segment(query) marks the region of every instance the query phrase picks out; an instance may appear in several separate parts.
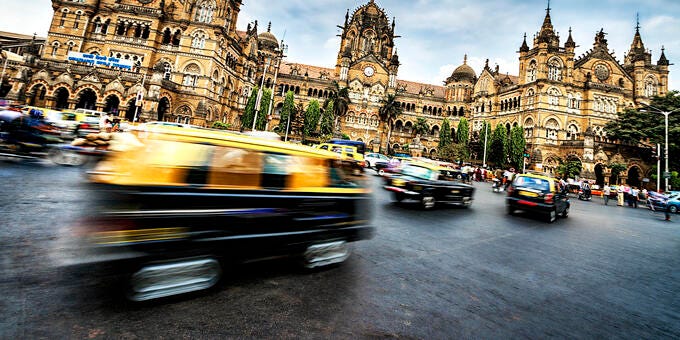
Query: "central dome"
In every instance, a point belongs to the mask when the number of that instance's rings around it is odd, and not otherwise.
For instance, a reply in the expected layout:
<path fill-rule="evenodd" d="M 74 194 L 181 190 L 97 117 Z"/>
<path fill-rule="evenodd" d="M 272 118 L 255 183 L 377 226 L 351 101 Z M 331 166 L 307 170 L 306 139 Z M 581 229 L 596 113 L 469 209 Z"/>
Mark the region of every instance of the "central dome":
<path fill-rule="evenodd" d="M 274 50 L 274 49 L 278 49 L 279 47 L 278 39 L 270 32 L 271 27 L 271 23 L 270 22 L 267 31 L 262 33 L 258 35 L 258 40 L 260 44 L 263 48 L 266 48 Z"/>
<path fill-rule="evenodd" d="M 476 74 L 474 70 L 467 64 L 467 54 L 464 58 L 464 63 L 456 68 L 451 74 L 451 78 L 456 81 L 467 80 L 474 82 L 476 78 Z"/>

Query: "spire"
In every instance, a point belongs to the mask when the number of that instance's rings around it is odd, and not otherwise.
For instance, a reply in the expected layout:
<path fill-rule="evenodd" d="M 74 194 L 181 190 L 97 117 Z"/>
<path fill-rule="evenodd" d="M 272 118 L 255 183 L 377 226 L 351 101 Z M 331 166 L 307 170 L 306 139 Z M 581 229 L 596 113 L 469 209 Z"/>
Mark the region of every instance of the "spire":
<path fill-rule="evenodd" d="M 550 4 L 548 0 L 548 6 L 546 9 L 546 15 L 540 31 L 538 34 L 537 43 L 545 42 L 554 47 L 558 47 L 556 46 L 559 45 L 559 39 L 556 35 L 551 21 L 550 12 Z"/>
<path fill-rule="evenodd" d="M 392 24 L 392 31 L 393 33 L 395 29 L 396 17 L 393 17 Z"/>
<path fill-rule="evenodd" d="M 346 14 L 345 18 L 345 22 L 344 25 L 345 29 L 347 28 L 349 16 L 349 10 L 348 8 Z"/>
<path fill-rule="evenodd" d="M 268 23 L 267 32 L 271 32 L 271 21 Z"/>
<path fill-rule="evenodd" d="M 665 55 L 665 50 L 664 46 L 662 46 L 661 53 L 659 60 L 657 61 L 657 65 L 664 66 L 669 66 L 670 64 L 668 60 Z"/>
<path fill-rule="evenodd" d="M 646 63 L 651 64 L 651 53 L 648 52 L 645 47 L 641 37 L 640 30 L 639 14 L 636 14 L 636 20 L 635 33 L 629 50 L 626 56 L 625 61 L 626 64 L 630 64 L 635 62 L 639 60 L 646 61 Z"/>
<path fill-rule="evenodd" d="M 523 42 L 519 50 L 521 52 L 528 52 L 529 50 L 529 48 L 526 41 L 526 33 L 525 31 Z"/>
<path fill-rule="evenodd" d="M 464 54 L 464 60 L 463 64 L 466 65 L 467 63 L 467 54 Z"/>
<path fill-rule="evenodd" d="M 570 26 L 569 31 L 569 35 L 567 40 L 565 43 L 565 47 L 574 48 L 576 46 L 574 41 L 572 37 L 572 30 Z"/>

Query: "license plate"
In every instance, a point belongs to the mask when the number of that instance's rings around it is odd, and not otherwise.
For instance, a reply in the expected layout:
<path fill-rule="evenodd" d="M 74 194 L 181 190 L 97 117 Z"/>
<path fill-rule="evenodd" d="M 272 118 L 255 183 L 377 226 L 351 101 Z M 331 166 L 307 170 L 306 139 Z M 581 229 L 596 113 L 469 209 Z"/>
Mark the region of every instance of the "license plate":
<path fill-rule="evenodd" d="M 397 187 L 403 187 L 405 185 L 405 181 L 401 180 L 397 180 L 399 179 L 393 181 L 393 185 Z"/>
<path fill-rule="evenodd" d="M 538 194 L 532 192 L 526 191 L 521 191 L 520 190 L 519 195 L 527 197 L 538 197 Z"/>
<path fill-rule="evenodd" d="M 460 193 L 460 191 L 458 190 L 452 190 L 451 193 L 456 194 Z"/>

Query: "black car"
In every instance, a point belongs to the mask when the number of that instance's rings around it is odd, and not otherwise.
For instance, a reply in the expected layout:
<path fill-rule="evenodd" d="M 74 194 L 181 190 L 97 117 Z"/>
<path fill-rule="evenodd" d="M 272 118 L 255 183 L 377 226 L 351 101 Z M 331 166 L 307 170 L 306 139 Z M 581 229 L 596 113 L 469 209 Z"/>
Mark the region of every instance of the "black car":
<path fill-rule="evenodd" d="M 567 188 L 561 188 L 557 180 L 548 176 L 533 174 L 523 174 L 517 176 L 507 190 L 507 194 L 506 201 L 508 214 L 512 215 L 518 210 L 533 213 L 537 213 L 551 223 L 555 221 L 559 214 L 566 218 L 569 213 L 570 205 Z"/>
<path fill-rule="evenodd" d="M 424 209 L 429 209 L 434 208 L 437 203 L 444 203 L 460 205 L 464 207 L 468 207 L 472 204 L 473 198 L 474 188 L 469 185 L 458 182 L 458 173 L 454 170 L 429 164 L 413 163 L 408 163 L 402 168 L 401 173 L 386 177 L 385 182 L 384 189 L 393 193 L 393 198 L 398 202 L 409 199 L 419 201 Z"/>

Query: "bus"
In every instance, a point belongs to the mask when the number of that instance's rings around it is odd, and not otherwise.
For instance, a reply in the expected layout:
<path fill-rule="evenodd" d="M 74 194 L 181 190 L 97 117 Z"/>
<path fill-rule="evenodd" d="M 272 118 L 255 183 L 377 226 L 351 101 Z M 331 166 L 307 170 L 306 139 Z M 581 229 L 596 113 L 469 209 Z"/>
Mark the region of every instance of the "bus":
<path fill-rule="evenodd" d="M 357 150 L 357 152 L 363 155 L 365 154 L 366 146 L 364 142 L 360 141 L 349 140 L 339 139 L 331 139 L 331 140 L 327 142 L 327 144 L 342 145 L 354 146 Z"/>

